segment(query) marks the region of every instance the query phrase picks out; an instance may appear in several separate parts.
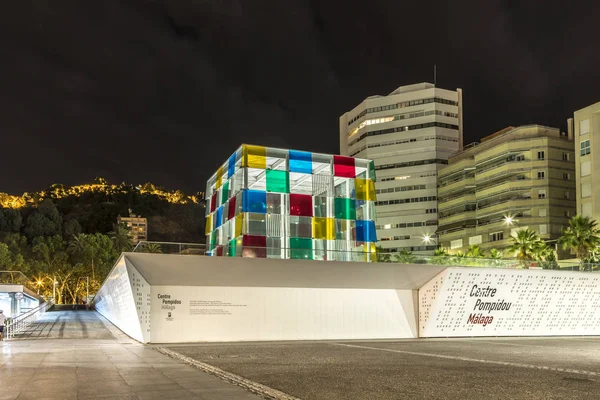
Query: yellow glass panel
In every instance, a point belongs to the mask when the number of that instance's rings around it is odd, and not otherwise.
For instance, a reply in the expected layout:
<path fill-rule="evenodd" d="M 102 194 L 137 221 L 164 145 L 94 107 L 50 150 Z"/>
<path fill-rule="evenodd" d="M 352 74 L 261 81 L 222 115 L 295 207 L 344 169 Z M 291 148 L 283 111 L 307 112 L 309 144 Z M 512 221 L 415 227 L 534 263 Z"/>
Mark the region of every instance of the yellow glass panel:
<path fill-rule="evenodd" d="M 257 168 L 262 169 L 266 169 L 266 148 L 262 146 L 243 145 L 242 156 L 242 167 Z"/>
<path fill-rule="evenodd" d="M 334 218 L 314 217 L 312 220 L 312 237 L 317 239 L 335 240 L 334 223 Z"/>
<path fill-rule="evenodd" d="M 223 173 L 223 168 L 221 167 L 217 170 L 216 183 L 216 187 L 217 189 L 221 187 L 222 183 Z"/>
<path fill-rule="evenodd" d="M 242 235 L 243 223 L 243 213 L 241 213 L 237 215 L 235 219 L 235 237 L 238 237 Z"/>
<path fill-rule="evenodd" d="M 371 179 L 356 178 L 355 181 L 356 192 L 356 196 L 357 200 L 361 200 L 365 201 L 370 200 L 375 201 L 375 190 L 374 183 Z"/>
<path fill-rule="evenodd" d="M 376 247 L 375 243 L 367 243 L 363 244 L 363 250 L 365 254 L 365 262 L 376 262 L 377 260 L 377 256 Z"/>
<path fill-rule="evenodd" d="M 210 214 L 206 217 L 205 224 L 205 234 L 210 234 L 212 230 L 212 214 Z"/>

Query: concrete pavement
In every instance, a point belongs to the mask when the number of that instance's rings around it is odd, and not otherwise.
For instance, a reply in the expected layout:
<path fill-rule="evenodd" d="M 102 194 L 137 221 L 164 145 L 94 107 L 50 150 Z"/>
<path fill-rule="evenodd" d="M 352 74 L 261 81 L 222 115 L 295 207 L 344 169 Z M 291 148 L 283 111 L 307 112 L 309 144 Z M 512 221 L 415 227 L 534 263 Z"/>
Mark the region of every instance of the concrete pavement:
<path fill-rule="evenodd" d="M 254 400 L 260 397 L 186 364 L 181 363 L 129 338 L 94 311 L 59 311 L 46 313 L 42 320 L 19 339 L 0 342 L 0 400 L 53 399 L 69 400 L 80 399 L 120 399 L 143 400 L 147 399 Z"/>
<path fill-rule="evenodd" d="M 600 338 L 574 338 L 486 338 L 349 341 L 243 343 L 216 343 L 167 345 L 171 350 L 302 399 L 328 400 L 369 399 L 433 399 L 489 400 L 524 399 L 528 400 L 549 399 L 579 400 L 600 398 Z"/>

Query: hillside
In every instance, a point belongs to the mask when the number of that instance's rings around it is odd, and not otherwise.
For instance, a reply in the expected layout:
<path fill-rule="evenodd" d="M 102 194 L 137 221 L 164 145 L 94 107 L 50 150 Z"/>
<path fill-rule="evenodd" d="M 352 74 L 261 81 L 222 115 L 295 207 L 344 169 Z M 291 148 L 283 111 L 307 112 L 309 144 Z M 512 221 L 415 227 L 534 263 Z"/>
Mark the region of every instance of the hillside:
<path fill-rule="evenodd" d="M 21 233 L 30 239 L 46 235 L 51 231 L 69 236 L 72 232 L 91 234 L 98 233 L 105 234 L 111 231 L 119 215 L 124 216 L 129 215 L 129 210 L 148 219 L 148 239 L 155 241 L 204 242 L 204 214 L 203 193 L 187 195 L 180 191 L 169 191 L 149 183 L 140 185 L 120 184 L 110 184 L 101 178 L 97 178 L 93 183 L 69 187 L 59 184 L 53 184 L 49 188 L 33 193 L 24 193 L 19 196 L 0 193 L 0 232 L 8 232 Z M 57 208 L 59 219 L 54 222 L 60 224 L 60 229 L 50 229 L 37 215 L 39 206 L 49 201 Z"/>

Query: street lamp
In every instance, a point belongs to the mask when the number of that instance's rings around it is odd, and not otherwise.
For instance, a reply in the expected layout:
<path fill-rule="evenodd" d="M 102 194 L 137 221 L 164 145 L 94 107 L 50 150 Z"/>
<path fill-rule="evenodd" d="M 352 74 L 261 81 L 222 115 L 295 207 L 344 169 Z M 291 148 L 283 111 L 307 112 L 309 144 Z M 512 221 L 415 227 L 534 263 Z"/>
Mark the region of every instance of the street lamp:
<path fill-rule="evenodd" d="M 53 282 L 53 300 L 55 303 L 56 295 L 56 286 L 58 283 L 54 277 Z"/>
<path fill-rule="evenodd" d="M 423 237 L 423 241 L 428 244 L 431 243 L 432 239 L 430 235 L 429 234 L 425 234 Z"/>

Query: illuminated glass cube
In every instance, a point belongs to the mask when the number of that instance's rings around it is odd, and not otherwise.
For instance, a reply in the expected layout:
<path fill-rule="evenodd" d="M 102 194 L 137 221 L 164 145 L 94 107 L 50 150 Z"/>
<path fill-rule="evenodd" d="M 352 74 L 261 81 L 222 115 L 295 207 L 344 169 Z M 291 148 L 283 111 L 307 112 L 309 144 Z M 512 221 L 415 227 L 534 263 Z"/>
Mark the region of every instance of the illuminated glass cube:
<path fill-rule="evenodd" d="M 278 149 L 252 145 L 242 145 L 215 173 L 207 182 L 206 230 L 208 254 L 216 256 L 351 261 L 374 261 L 377 238 L 375 228 L 375 173 L 373 161 L 342 156 Z"/>

